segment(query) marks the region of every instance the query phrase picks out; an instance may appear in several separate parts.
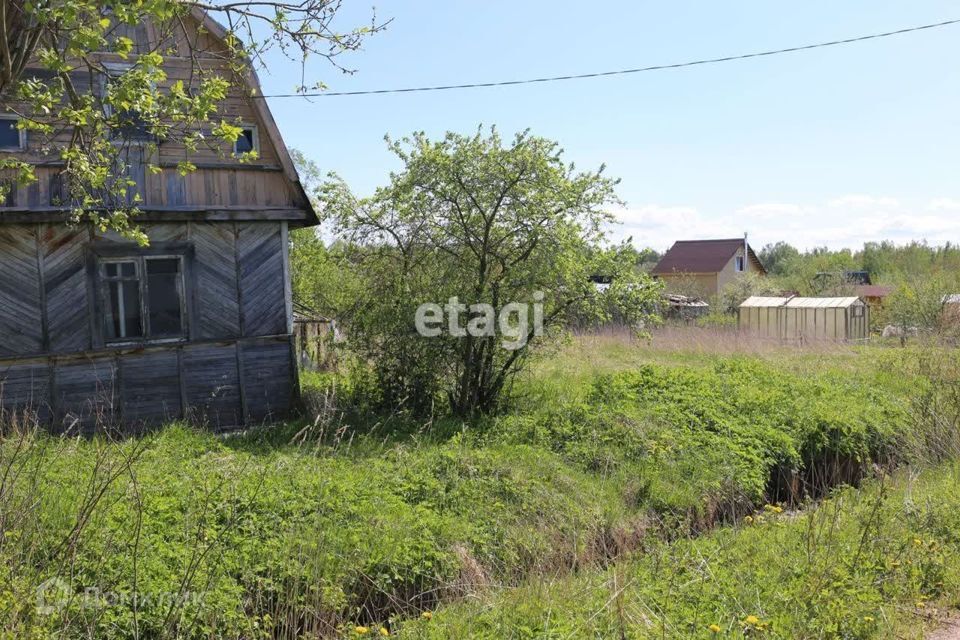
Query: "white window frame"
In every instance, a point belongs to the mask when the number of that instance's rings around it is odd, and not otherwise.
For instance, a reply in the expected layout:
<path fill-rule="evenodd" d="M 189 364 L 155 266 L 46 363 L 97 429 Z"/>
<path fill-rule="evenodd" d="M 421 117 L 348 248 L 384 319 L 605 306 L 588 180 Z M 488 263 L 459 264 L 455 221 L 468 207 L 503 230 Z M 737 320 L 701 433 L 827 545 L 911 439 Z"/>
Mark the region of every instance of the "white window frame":
<path fill-rule="evenodd" d="M 735 263 L 734 267 L 736 272 L 741 273 L 745 272 L 746 268 L 746 257 L 737 255 L 739 256 L 735 256 Z"/>
<path fill-rule="evenodd" d="M 19 147 L 10 147 L 0 146 L 0 152 L 23 152 L 27 150 L 27 133 L 25 129 L 19 129 Z M 7 121 L 13 121 L 18 123 L 22 118 L 15 114 L 8 113 L 4 114 L 0 114 L 0 120 Z"/>
<path fill-rule="evenodd" d="M 259 128 L 257 125 L 247 124 L 240 124 L 239 127 L 244 130 L 250 129 L 252 133 L 253 147 L 251 151 L 257 154 L 258 158 L 260 155 L 260 143 Z M 242 157 L 243 153 L 238 152 L 237 147 L 238 140 L 233 143 L 233 153 L 234 157 Z"/>

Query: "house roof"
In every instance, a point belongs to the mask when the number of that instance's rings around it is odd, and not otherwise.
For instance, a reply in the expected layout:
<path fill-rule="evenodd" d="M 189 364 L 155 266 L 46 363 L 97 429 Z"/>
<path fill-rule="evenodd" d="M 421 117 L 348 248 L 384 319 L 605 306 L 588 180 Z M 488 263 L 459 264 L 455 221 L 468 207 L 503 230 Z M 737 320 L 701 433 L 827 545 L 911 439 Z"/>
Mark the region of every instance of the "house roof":
<path fill-rule="evenodd" d="M 276 150 L 281 165 L 286 176 L 295 186 L 308 216 L 304 226 L 313 226 L 319 224 L 319 220 L 311 202 L 303 187 L 291 155 L 280 133 L 266 99 L 262 97 L 262 92 L 259 78 L 251 64 L 247 71 L 246 80 L 251 90 L 250 98 L 252 105 Z M 194 6 L 191 10 L 192 17 L 206 28 L 212 36 L 223 42 L 229 37 L 229 31 L 205 10 Z"/>
<path fill-rule="evenodd" d="M 652 274 L 687 273 L 717 273 L 723 269 L 745 242 L 741 237 L 732 239 L 697 240 L 677 241 L 667 252 L 653 270 Z M 763 274 L 766 270 L 752 249 L 748 247 L 749 251 L 749 258 Z"/>
<path fill-rule="evenodd" d="M 893 286 L 877 285 L 860 285 L 855 288 L 856 294 L 861 297 L 882 298 L 889 296 L 893 291 Z"/>

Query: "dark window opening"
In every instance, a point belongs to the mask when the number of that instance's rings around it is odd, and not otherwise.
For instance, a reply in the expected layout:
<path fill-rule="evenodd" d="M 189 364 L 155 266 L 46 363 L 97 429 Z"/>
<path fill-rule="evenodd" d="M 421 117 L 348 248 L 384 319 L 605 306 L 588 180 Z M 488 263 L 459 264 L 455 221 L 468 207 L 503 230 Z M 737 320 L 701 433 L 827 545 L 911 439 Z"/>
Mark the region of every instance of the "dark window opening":
<path fill-rule="evenodd" d="M 18 119 L 12 118 L 2 118 L 0 121 L 0 150 L 5 150 L 7 151 L 14 150 L 18 151 L 23 149 L 23 133 L 18 126 Z"/>
<path fill-rule="evenodd" d="M 235 143 L 234 151 L 236 155 L 241 155 L 243 154 L 257 151 L 257 135 L 255 130 L 251 127 L 244 127 L 240 135 Z"/>
<path fill-rule="evenodd" d="M 132 141 L 149 141 L 153 139 L 146 122 L 139 112 L 135 110 L 125 110 L 117 112 L 115 125 L 112 132 L 114 138 Z"/>
<path fill-rule="evenodd" d="M 741 256 L 737 256 L 735 263 L 735 270 L 738 272 L 743 272 L 745 269 L 745 259 Z"/>
<path fill-rule="evenodd" d="M 146 260 L 149 319 L 151 334 L 155 337 L 176 337 L 182 335 L 182 301 L 180 269 L 180 260 L 176 258 Z"/>
<path fill-rule="evenodd" d="M 116 342 L 145 339 L 179 338 L 185 335 L 183 317 L 184 301 L 182 259 L 178 257 L 135 257 L 102 261 L 101 270 L 104 309 L 103 313 L 104 336 L 107 341 Z"/>

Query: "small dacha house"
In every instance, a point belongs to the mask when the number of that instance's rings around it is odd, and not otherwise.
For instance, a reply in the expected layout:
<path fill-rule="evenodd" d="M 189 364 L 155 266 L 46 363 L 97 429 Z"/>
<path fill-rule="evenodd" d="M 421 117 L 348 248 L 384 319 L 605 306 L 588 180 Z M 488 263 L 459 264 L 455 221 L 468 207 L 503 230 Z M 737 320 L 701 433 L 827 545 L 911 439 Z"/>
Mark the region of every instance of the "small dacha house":
<path fill-rule="evenodd" d="M 12 108 L 0 116 L 0 158 L 13 156 L 35 164 L 38 181 L 25 187 L 15 185 L 0 206 L 0 402 L 5 413 L 30 411 L 58 431 L 85 433 L 100 425 L 124 425 L 127 430 L 180 418 L 192 418 L 216 430 L 262 422 L 286 414 L 296 397 L 297 377 L 288 250 L 288 230 L 318 223 L 265 99 L 250 98 L 260 89 L 252 74 L 246 87 L 236 86 L 221 109 L 223 116 L 243 123 L 242 134 L 232 150 L 203 149 L 189 154 L 196 171 L 182 176 L 177 167 L 187 151 L 177 142 L 159 140 L 150 162 L 160 170 L 147 171 L 134 143 L 127 170 L 142 198 L 138 222 L 151 240 L 147 248 L 89 225 L 68 223 L 69 205 L 64 203 L 57 154 L 43 153 L 37 140 L 17 128 Z M 169 82 L 190 82 L 190 67 L 182 62 L 190 39 L 192 55 L 217 57 L 227 32 L 200 12 L 195 12 L 166 46 L 184 49 L 167 57 Z M 155 48 L 156 30 L 147 24 L 128 30 L 137 52 Z M 91 70 L 76 70 L 76 83 L 100 83 Z M 105 66 L 130 64 L 107 53 Z M 256 150 L 256 160 L 241 163 L 240 154 Z"/>
<path fill-rule="evenodd" d="M 747 273 L 766 275 L 766 270 L 745 237 L 737 239 L 693 240 L 677 241 L 666 253 L 651 272 L 655 277 L 663 281 L 667 292 L 688 295 L 697 295 L 704 298 L 719 294 L 727 284 L 737 277 Z"/>

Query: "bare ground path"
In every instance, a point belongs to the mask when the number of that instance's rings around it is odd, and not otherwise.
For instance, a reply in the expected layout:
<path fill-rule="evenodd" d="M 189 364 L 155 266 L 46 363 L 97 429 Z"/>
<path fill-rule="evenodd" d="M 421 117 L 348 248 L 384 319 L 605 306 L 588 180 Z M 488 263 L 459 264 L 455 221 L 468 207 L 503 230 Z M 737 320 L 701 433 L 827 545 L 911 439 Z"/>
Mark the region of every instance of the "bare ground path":
<path fill-rule="evenodd" d="M 928 640 L 960 640 L 960 619 L 954 619 L 943 627 L 932 633 L 928 638 Z"/>

